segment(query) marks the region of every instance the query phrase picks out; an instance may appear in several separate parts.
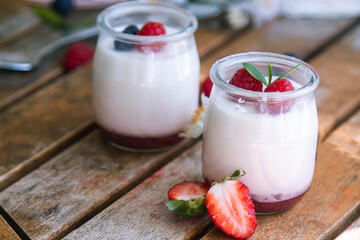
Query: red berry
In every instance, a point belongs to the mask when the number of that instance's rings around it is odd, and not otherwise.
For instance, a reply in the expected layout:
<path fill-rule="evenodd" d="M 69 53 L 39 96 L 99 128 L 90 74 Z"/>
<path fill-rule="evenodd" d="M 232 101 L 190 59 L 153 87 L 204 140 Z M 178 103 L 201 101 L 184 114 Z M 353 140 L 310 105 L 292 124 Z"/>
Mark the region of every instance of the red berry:
<path fill-rule="evenodd" d="M 202 91 L 205 95 L 205 96 L 209 97 L 213 86 L 213 82 L 211 80 L 209 76 L 208 76 L 204 82 L 202 83 L 201 88 L 201 93 Z"/>
<path fill-rule="evenodd" d="M 289 80 L 284 78 L 280 78 L 282 79 L 278 79 L 270 84 L 265 90 L 265 92 L 285 92 L 295 90 L 295 89 Z"/>
<path fill-rule="evenodd" d="M 162 23 L 157 22 L 153 22 L 149 21 L 141 28 L 137 34 L 139 35 L 146 36 L 152 36 L 165 35 L 166 33 L 165 27 L 164 27 Z"/>
<path fill-rule="evenodd" d="M 236 180 L 229 180 L 223 183 L 217 183 L 211 187 L 206 196 L 206 205 L 209 214 L 212 220 L 218 228 L 228 235 L 240 239 L 245 239 L 252 236 L 257 226 L 257 222 L 255 214 L 255 209 L 247 186 Z"/>
<path fill-rule="evenodd" d="M 263 88 L 263 83 L 258 80 L 251 75 L 245 68 L 242 68 L 238 70 L 237 71 L 233 76 L 229 83 L 237 87 L 248 90 L 254 91 L 261 92 Z"/>
<path fill-rule="evenodd" d="M 143 36 L 155 36 L 164 35 L 167 33 L 163 24 L 158 22 L 150 22 L 152 21 L 148 22 L 141 28 L 137 34 Z M 164 43 L 159 42 L 156 42 L 152 43 L 144 45 L 139 45 L 138 49 L 139 48 L 142 52 L 147 52 L 151 53 L 152 52 L 156 52 L 162 49 Z"/>
<path fill-rule="evenodd" d="M 85 63 L 92 59 L 92 58 L 94 54 L 94 48 L 90 45 L 87 44 L 83 42 L 76 42 L 71 45 L 66 52 L 64 56 L 63 64 L 64 68 L 68 71 L 72 70 Z"/>
<path fill-rule="evenodd" d="M 278 102 L 280 103 L 272 102 L 268 102 L 264 104 L 260 105 L 260 112 L 263 114 L 267 114 L 276 115 L 290 111 L 292 107 L 291 103 L 287 101 L 283 101 L 285 102 Z M 281 78 L 271 83 L 265 90 L 265 92 L 284 92 L 291 91 L 295 89 L 289 80 L 284 78 Z"/>
<path fill-rule="evenodd" d="M 207 193 L 209 189 L 209 188 L 205 183 L 196 181 L 186 181 L 184 182 L 183 182 L 173 186 L 168 192 L 168 196 L 169 200 L 184 200 L 184 201 L 196 198 L 204 198 Z"/>

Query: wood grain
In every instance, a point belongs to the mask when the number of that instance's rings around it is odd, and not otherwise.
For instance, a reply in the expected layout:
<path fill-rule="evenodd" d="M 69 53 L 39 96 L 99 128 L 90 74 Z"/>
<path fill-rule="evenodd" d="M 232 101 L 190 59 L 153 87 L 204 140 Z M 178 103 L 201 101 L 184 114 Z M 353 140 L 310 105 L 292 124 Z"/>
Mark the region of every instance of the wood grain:
<path fill-rule="evenodd" d="M 360 78 L 360 25 L 355 30 L 342 39 L 339 43 L 331 47 L 325 52 L 310 62 L 317 70 L 320 76 L 320 84 L 316 92 L 316 96 L 319 115 L 319 120 L 320 124 L 319 129 L 319 139 L 322 140 L 338 125 L 346 119 L 346 118 L 360 107 L 360 81 L 355 80 Z"/>
<path fill-rule="evenodd" d="M 91 67 L 87 66 L 58 79 L 52 84 L 47 86 L 31 95 L 24 101 L 0 113 L 0 134 L 1 138 L 0 145 L 0 190 L 5 188 L 12 182 L 11 179 L 18 179 L 48 159 L 49 155 L 61 149 L 67 141 L 76 137 L 73 132 L 78 134 L 91 125 L 88 121 L 92 119 L 91 94 Z"/>
<path fill-rule="evenodd" d="M 336 236 L 335 240 L 356 240 L 360 239 L 360 217 L 358 217 L 348 228 L 337 237 Z M 359 214 L 360 216 L 360 213 Z"/>
<path fill-rule="evenodd" d="M 3 207 L 8 213 L 32 239 L 59 239 L 110 204 L 133 187 L 194 143 L 194 141 L 185 141 L 165 152 L 143 154 L 120 151 L 108 145 L 101 137 L 99 132 L 95 131 L 39 168 L 18 181 L 10 187 L 0 193 L 0 201 Z"/>
<path fill-rule="evenodd" d="M 16 233 L 8 224 L 2 216 L 0 216 L 0 239 L 5 240 L 20 240 L 20 239 Z"/>
<path fill-rule="evenodd" d="M 289 239 L 333 239 L 337 234 L 337 230 L 342 228 L 350 219 L 359 214 L 360 206 L 360 164 L 358 160 L 352 158 L 345 152 L 338 151 L 334 145 L 329 143 L 321 143 L 318 147 L 315 174 L 309 190 L 298 204 L 290 210 L 280 214 L 257 216 L 258 222 L 258 226 L 254 235 L 249 239 L 280 239 L 284 240 Z M 203 237 L 202 240 L 209 240 L 232 239 L 214 227 L 210 232 Z"/>
<path fill-rule="evenodd" d="M 354 158 L 360 160 L 360 109 L 346 121 L 333 131 L 329 137 L 324 141 L 335 144 L 341 151 L 345 151 Z"/>
<path fill-rule="evenodd" d="M 300 19 L 294 19 L 280 18 L 265 24 L 258 28 L 241 35 L 240 35 L 231 42 L 225 45 L 220 49 L 209 56 L 206 60 L 202 61 L 202 66 L 201 71 L 203 76 L 207 76 L 212 65 L 215 61 L 221 58 L 232 54 L 251 51 L 262 51 L 282 53 L 292 52 L 297 54 L 303 58 L 307 56 L 317 49 L 330 38 L 335 35 L 348 25 L 352 23 L 352 20 L 322 20 Z"/>
<path fill-rule="evenodd" d="M 168 210 L 166 206 L 167 198 L 167 192 L 173 185 L 186 180 L 202 180 L 201 165 L 201 143 L 200 143 L 177 158 L 177 159 L 158 171 L 109 207 L 100 213 L 88 222 L 65 237 L 64 239 L 133 239 L 153 240 L 154 239 L 185 239 L 197 236 L 200 232 L 210 224 L 210 220 L 207 214 L 194 218 L 184 218 L 178 217 L 175 213 Z"/>

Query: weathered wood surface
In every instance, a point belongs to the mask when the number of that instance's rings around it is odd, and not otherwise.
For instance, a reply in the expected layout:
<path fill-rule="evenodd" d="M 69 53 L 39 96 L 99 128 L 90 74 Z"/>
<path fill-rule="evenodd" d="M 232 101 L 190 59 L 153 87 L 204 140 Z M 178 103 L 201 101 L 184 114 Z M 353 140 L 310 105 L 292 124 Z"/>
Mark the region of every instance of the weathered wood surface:
<path fill-rule="evenodd" d="M 329 48 L 326 52 L 313 60 L 311 63 L 317 70 L 320 76 L 320 84 L 316 92 L 316 97 L 320 124 L 319 129 L 319 136 L 320 140 L 327 136 L 331 130 L 347 118 L 351 114 L 360 107 L 360 81 L 357 81 L 360 77 L 360 24 L 356 29 L 347 35 L 338 43 Z"/>
<path fill-rule="evenodd" d="M 336 238 L 335 240 L 356 240 L 360 239 L 360 217 L 358 217 L 348 228 L 337 237 Z M 360 213 L 359 214 L 360 216 Z"/>
<path fill-rule="evenodd" d="M 360 110 L 350 117 L 346 122 L 341 125 L 331 133 L 331 135 L 324 141 L 335 144 L 341 151 L 345 151 L 354 158 L 360 160 Z"/>
<path fill-rule="evenodd" d="M 350 219 L 359 214 L 360 202 L 360 164 L 358 160 L 352 158 L 345 152 L 337 151 L 335 145 L 328 143 L 321 143 L 318 147 L 315 172 L 313 180 L 309 190 L 298 204 L 293 208 L 283 213 L 264 216 L 257 216 L 258 222 L 258 226 L 254 235 L 249 239 L 280 239 L 284 240 L 289 239 L 332 239 L 338 234 L 338 230 L 348 223 Z M 203 237 L 202 240 L 209 240 L 232 239 L 214 227 L 210 232 Z"/>
<path fill-rule="evenodd" d="M 57 150 L 56 145 L 60 146 L 73 137 L 73 133 L 76 133 L 87 127 L 88 123 L 92 118 L 91 95 L 91 67 L 87 66 L 58 79 L 51 84 L 34 93 L 18 104 L 0 113 L 0 134 L 1 138 L 0 145 L 0 190 L 3 189 L 11 183 L 36 167 L 48 158 L 48 154 Z"/>
<path fill-rule="evenodd" d="M 170 212 L 166 206 L 168 189 L 176 184 L 186 180 L 202 180 L 201 165 L 201 150 L 202 146 L 199 142 L 198 144 L 177 158 L 177 159 L 155 173 L 139 185 L 92 219 L 88 222 L 68 235 L 63 239 L 139 239 L 148 240 L 159 239 L 191 239 L 201 233 L 211 222 L 207 214 L 194 218 L 182 218 L 177 216 L 174 212 Z"/>
<path fill-rule="evenodd" d="M 9 225 L 1 215 L 0 216 L 0 239 L 5 240 L 20 240 L 20 239 L 16 233 Z"/>
<path fill-rule="evenodd" d="M 231 42 L 223 46 L 219 51 L 215 52 L 202 62 L 202 67 L 201 71 L 203 75 L 207 75 L 213 63 L 217 60 L 221 58 L 232 54 L 251 51 L 262 51 L 282 53 L 296 53 L 303 59 L 315 51 L 331 38 L 336 35 L 353 22 L 353 20 L 322 20 L 300 19 L 294 19 L 280 18 L 265 24 L 259 28 L 244 34 L 240 35 Z"/>
<path fill-rule="evenodd" d="M 2 0 L 0 3 L 0 46 L 14 39 L 18 36 L 24 33 L 29 31 L 35 27 L 40 23 L 39 19 L 36 17 L 22 0 Z"/>
<path fill-rule="evenodd" d="M 185 141 L 173 148 L 163 153 L 153 153 L 143 154 L 120 151 L 108 145 L 101 137 L 99 131 L 95 131 L 39 168 L 18 181 L 10 187 L 0 193 L 0 203 L 9 214 L 32 239 L 58 239 L 101 210 L 158 169 L 194 143 L 194 141 Z"/>

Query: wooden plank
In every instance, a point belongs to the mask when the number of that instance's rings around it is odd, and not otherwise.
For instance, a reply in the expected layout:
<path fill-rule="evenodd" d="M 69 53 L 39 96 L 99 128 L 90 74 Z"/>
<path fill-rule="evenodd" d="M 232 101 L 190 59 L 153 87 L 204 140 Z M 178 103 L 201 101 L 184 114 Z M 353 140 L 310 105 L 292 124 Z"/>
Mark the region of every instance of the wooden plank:
<path fill-rule="evenodd" d="M 265 24 L 259 28 L 251 31 L 246 34 L 239 36 L 219 50 L 209 56 L 206 60 L 202 61 L 202 69 L 201 67 L 202 76 L 207 76 L 212 65 L 215 61 L 221 58 L 232 54 L 251 51 L 263 51 L 283 53 L 291 52 L 296 53 L 301 57 L 304 58 L 324 44 L 329 38 L 336 35 L 352 22 L 352 20 L 325 20 L 303 19 L 294 19 L 280 18 Z"/>
<path fill-rule="evenodd" d="M 91 69 L 89 65 L 62 78 L 57 79 L 54 83 L 44 88 L 30 96 L 24 101 L 0 113 L 0 136 L 2 136 L 0 143 L 0 190 L 4 189 L 15 180 L 18 179 L 45 161 L 60 148 L 64 146 L 70 140 L 74 138 L 81 132 L 87 129 L 92 123 L 92 118 L 91 95 Z"/>
<path fill-rule="evenodd" d="M 310 63 L 318 70 L 320 77 L 320 84 L 316 92 L 316 97 L 319 115 L 319 120 L 320 124 L 319 129 L 319 140 L 324 139 L 332 130 L 334 128 L 360 107 L 360 81 L 355 80 L 360 78 L 360 73 L 359 69 L 360 61 L 360 26 L 359 26 L 339 42 L 330 48 L 323 54 L 316 58 Z"/>
<path fill-rule="evenodd" d="M 202 146 L 200 142 L 194 147 L 163 168 L 158 171 L 120 199 L 82 226 L 69 234 L 64 239 L 130 239 L 186 239 L 192 239 L 204 230 L 211 222 L 207 214 L 193 218 L 184 218 L 178 217 L 175 213 L 168 210 L 166 206 L 168 189 L 180 182 L 187 180 L 202 180 L 201 167 L 201 150 Z"/>
<path fill-rule="evenodd" d="M 133 187 L 194 143 L 194 141 L 185 141 L 165 152 L 144 154 L 124 152 L 109 146 L 101 137 L 99 132 L 95 131 L 33 172 L 24 177 L 7 189 L 0 193 L 0 201 L 3 207 L 8 213 L 32 239 L 59 239 L 110 204 Z"/>
<path fill-rule="evenodd" d="M 8 42 L 12 39 L 19 35 L 32 29 L 40 23 L 40 21 L 31 11 L 23 1 L 19 0 L 2 0 L 0 3 L 0 45 L 2 45 L 6 42 Z"/>
<path fill-rule="evenodd" d="M 7 240 L 20 240 L 20 239 L 16 233 L 9 225 L 1 215 L 0 217 L 0 239 Z"/>
<path fill-rule="evenodd" d="M 316 165 L 314 178 L 309 190 L 298 204 L 290 210 L 280 214 L 257 216 L 258 222 L 258 226 L 254 234 L 250 239 L 332 239 L 338 234 L 337 230 L 342 228 L 348 221 L 359 214 L 360 206 L 360 165 L 358 160 L 352 158 L 345 152 L 335 150 L 335 145 L 328 143 L 321 143 L 318 147 Z M 232 239 L 214 227 L 210 232 L 203 237 L 202 240 L 210 240 L 214 239 L 219 240 Z"/>
<path fill-rule="evenodd" d="M 354 158 L 360 160 L 360 110 L 359 110 L 349 119 L 332 132 L 331 135 L 324 141 L 335 144 L 341 151 L 345 151 Z"/>
<path fill-rule="evenodd" d="M 360 239 L 360 217 L 358 217 L 348 228 L 337 237 L 336 236 L 335 240 L 356 240 Z"/>

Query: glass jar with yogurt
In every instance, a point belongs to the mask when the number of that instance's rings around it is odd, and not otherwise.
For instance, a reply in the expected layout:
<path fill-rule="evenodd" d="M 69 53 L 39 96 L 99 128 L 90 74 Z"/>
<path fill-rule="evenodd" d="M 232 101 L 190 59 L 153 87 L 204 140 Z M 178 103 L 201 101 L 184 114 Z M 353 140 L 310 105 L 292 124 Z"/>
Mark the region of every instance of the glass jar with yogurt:
<path fill-rule="evenodd" d="M 308 189 L 312 180 L 314 172 L 318 130 L 318 120 L 314 92 L 319 82 L 319 77 L 315 69 L 308 64 L 298 59 L 280 54 L 252 52 L 228 56 L 217 61 L 211 68 L 210 76 L 214 84 L 206 111 L 204 122 L 202 166 L 204 178 L 208 183 L 231 175 L 237 169 L 244 170 L 246 175 L 238 179 L 248 186 L 255 206 L 255 212 L 260 213 L 275 213 L 289 209 L 297 203 Z M 290 80 L 295 90 L 287 92 L 257 92 L 242 89 L 229 84 L 231 78 L 244 62 L 250 63 L 257 67 L 264 75 L 268 75 L 268 62 L 272 64 L 273 76 L 280 76 L 289 71 L 298 64 L 301 65 L 285 78 Z"/>
<path fill-rule="evenodd" d="M 96 122 L 105 138 L 111 145 L 125 150 L 136 151 L 154 151 L 166 148 L 182 140 L 178 135 L 185 123 L 187 123 L 198 106 L 199 82 L 199 58 L 193 32 L 197 29 L 197 20 L 191 13 L 171 5 L 158 3 L 129 2 L 115 5 L 108 8 L 99 14 L 97 21 L 100 31 L 93 64 L 93 103 Z M 166 30 L 166 35 L 150 36 L 132 35 L 122 31 L 132 25 L 139 28 L 149 21 L 162 23 Z"/>

